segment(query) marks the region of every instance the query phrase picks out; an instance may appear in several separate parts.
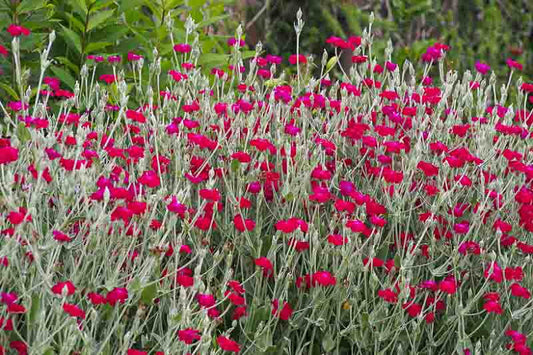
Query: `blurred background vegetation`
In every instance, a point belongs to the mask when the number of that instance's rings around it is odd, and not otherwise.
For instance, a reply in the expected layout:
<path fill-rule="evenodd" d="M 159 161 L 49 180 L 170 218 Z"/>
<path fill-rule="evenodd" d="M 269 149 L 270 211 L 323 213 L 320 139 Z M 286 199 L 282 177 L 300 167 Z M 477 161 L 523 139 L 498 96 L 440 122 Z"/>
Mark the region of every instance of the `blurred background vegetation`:
<path fill-rule="evenodd" d="M 263 43 L 266 53 L 280 55 L 285 59 L 295 53 L 296 39 L 293 25 L 298 8 L 302 8 L 305 25 L 301 38 L 301 53 L 313 54 L 319 59 L 325 47 L 332 54 L 332 48 L 324 42 L 331 35 L 345 38 L 351 35 L 361 35 L 364 28 L 368 25 L 370 13 L 374 12 L 374 54 L 382 55 L 390 37 L 395 48 L 392 59 L 401 64 L 406 58 L 416 62 L 429 45 L 439 41 L 452 47 L 446 58 L 446 67 L 460 70 L 473 69 L 476 60 L 487 62 L 498 75 L 506 76 L 505 60 L 510 57 L 524 64 L 524 80 L 533 79 L 533 1 L 529 0 L 256 0 L 0 0 L 0 43 L 10 50 L 11 38 L 5 29 L 12 23 L 23 25 L 32 31 L 32 35 L 21 41 L 22 61 L 26 82 L 31 83 L 38 78 L 40 52 L 46 46 L 49 33 L 55 29 L 57 36 L 51 55 L 55 59 L 47 75 L 59 77 L 71 91 L 87 55 L 121 55 L 124 59 L 129 51 L 134 51 L 151 61 L 155 47 L 162 56 L 172 51 L 167 21 L 173 20 L 172 32 L 176 44 L 185 41 L 185 19 L 190 15 L 198 25 L 198 40 L 202 51 L 201 62 L 207 70 L 216 66 L 224 67 L 228 57 L 227 39 L 233 37 L 237 24 L 244 24 L 247 44 L 252 50 L 259 41 Z M 10 89 L 14 84 L 12 59 L 0 57 L 0 95 L 8 95 L 16 99 L 17 93 Z M 171 69 L 170 55 L 162 63 L 162 73 Z M 110 69 L 105 67 L 98 69 L 98 75 Z M 247 56 L 253 55 L 253 51 L 248 51 Z"/>
<path fill-rule="evenodd" d="M 301 7 L 304 14 L 305 25 L 301 40 L 302 53 L 321 55 L 324 48 L 331 49 L 324 41 L 331 35 L 347 38 L 351 35 L 361 35 L 364 28 L 368 25 L 370 13 L 374 12 L 375 18 L 373 29 L 375 37 L 374 48 L 382 55 L 390 37 L 395 47 L 392 59 L 401 64 L 407 57 L 412 61 L 418 60 L 427 47 L 437 41 L 451 46 L 452 50 L 448 53 L 446 61 L 449 68 L 474 70 L 474 63 L 478 60 L 486 62 L 500 75 L 507 75 L 505 60 L 510 57 L 524 64 L 524 76 L 532 79 L 533 69 L 533 1 L 529 0 L 264 0 L 238 0 L 235 6 L 239 20 L 247 24 L 247 43 L 253 45 L 258 41 L 264 42 L 267 51 L 286 57 L 295 52 L 296 38 L 293 27 L 296 11 Z"/>

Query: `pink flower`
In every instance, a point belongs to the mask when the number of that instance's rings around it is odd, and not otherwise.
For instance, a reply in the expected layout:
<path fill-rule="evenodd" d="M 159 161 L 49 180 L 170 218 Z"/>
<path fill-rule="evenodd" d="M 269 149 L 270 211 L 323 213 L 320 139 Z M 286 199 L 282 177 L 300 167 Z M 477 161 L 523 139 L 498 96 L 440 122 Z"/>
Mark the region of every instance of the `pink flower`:
<path fill-rule="evenodd" d="M 450 294 L 455 294 L 457 290 L 457 284 L 455 280 L 456 279 L 451 278 L 453 279 L 444 280 L 439 283 L 439 288 L 442 292 L 452 295 Z"/>
<path fill-rule="evenodd" d="M 326 271 L 318 271 L 313 274 L 312 275 L 312 283 L 314 287 L 317 283 L 321 286 L 335 286 L 336 284 L 336 279 L 330 272 Z"/>
<path fill-rule="evenodd" d="M 18 153 L 18 149 L 10 146 L 5 146 L 7 147 L 0 147 L 0 165 L 8 164 L 17 161 L 19 157 Z"/>
<path fill-rule="evenodd" d="M 483 306 L 484 310 L 488 313 L 492 313 L 501 314 L 503 313 L 503 311 L 499 302 L 495 301 L 487 301 Z"/>
<path fill-rule="evenodd" d="M 22 341 L 11 341 L 9 345 L 10 348 L 18 352 L 19 355 L 27 355 L 28 353 L 28 348 L 26 344 Z"/>
<path fill-rule="evenodd" d="M 420 161 L 417 165 L 418 169 L 422 170 L 422 171 L 426 177 L 437 176 L 439 172 L 439 168 L 436 166 L 430 163 L 424 161 Z"/>
<path fill-rule="evenodd" d="M 72 238 L 65 234 L 59 231 L 55 230 L 51 233 L 53 234 L 53 239 L 60 242 L 71 242 L 72 240 Z"/>
<path fill-rule="evenodd" d="M 58 295 L 62 295 L 65 289 L 65 293 L 67 296 L 75 294 L 76 288 L 72 282 L 71 281 L 67 281 L 65 282 L 60 282 L 55 284 L 51 289 L 53 293 Z"/>
<path fill-rule="evenodd" d="M 87 294 L 87 297 L 92 304 L 94 305 L 105 304 L 106 302 L 106 298 L 103 296 L 99 294 L 94 292 L 91 292 Z"/>
<path fill-rule="evenodd" d="M 8 26 L 7 31 L 8 32 L 9 32 L 12 37 L 18 37 L 22 35 L 26 36 L 30 35 L 31 31 L 28 29 L 24 27 L 19 25 L 12 24 Z"/>
<path fill-rule="evenodd" d="M 476 61 L 475 65 L 475 69 L 480 73 L 484 75 L 492 68 L 487 64 L 477 61 Z"/>
<path fill-rule="evenodd" d="M 518 69 L 516 70 L 522 71 L 523 69 L 523 65 L 520 63 L 510 58 L 509 57 L 506 61 L 506 63 L 509 67 L 511 69 Z"/>
<path fill-rule="evenodd" d="M 27 209 L 23 207 L 19 207 L 18 212 L 14 211 L 9 212 L 7 218 L 10 223 L 14 225 L 18 225 L 24 222 L 24 221 L 28 222 L 32 222 L 32 218 L 30 214 L 28 214 Z"/>
<path fill-rule="evenodd" d="M 103 81 L 107 83 L 107 84 L 111 84 L 115 82 L 116 81 L 116 77 L 114 75 L 110 74 L 102 74 L 99 78 L 100 81 Z"/>
<path fill-rule="evenodd" d="M 175 51 L 179 53 L 187 53 L 191 52 L 192 48 L 189 44 L 177 44 L 173 46 L 174 51 Z"/>
<path fill-rule="evenodd" d="M 528 299 L 531 297 L 531 293 L 530 292 L 527 288 L 523 287 L 517 283 L 513 283 L 510 287 L 511 291 L 511 294 L 516 297 L 520 297 L 523 298 Z"/>
<path fill-rule="evenodd" d="M 395 63 L 389 61 L 388 60 L 385 64 L 386 69 L 391 72 L 395 71 L 397 69 L 398 65 Z"/>
<path fill-rule="evenodd" d="M 470 226 L 469 222 L 467 221 L 462 221 L 458 223 L 456 223 L 453 227 L 455 232 L 459 234 L 467 234 L 469 230 Z"/>
<path fill-rule="evenodd" d="M 63 310 L 71 316 L 74 317 L 78 318 L 85 319 L 86 315 L 84 311 L 76 305 L 68 303 L 64 303 L 63 306 Z"/>
<path fill-rule="evenodd" d="M 506 267 L 504 271 L 506 281 L 507 280 L 514 280 L 518 282 L 522 281 L 524 275 L 523 272 L 522 267 L 519 266 L 514 268 L 510 267 Z"/>
<path fill-rule="evenodd" d="M 17 302 L 18 296 L 16 293 L 12 292 L 11 293 L 1 292 L 0 295 L 0 302 L 8 306 Z"/>
<path fill-rule="evenodd" d="M 148 352 L 131 348 L 127 350 L 127 354 L 125 355 L 147 355 L 148 353 Z"/>
<path fill-rule="evenodd" d="M 158 187 L 162 184 L 161 183 L 158 173 L 152 170 L 148 171 L 146 171 L 139 177 L 138 182 L 147 187 L 154 188 Z"/>
<path fill-rule="evenodd" d="M 137 111 L 129 109 L 126 112 L 126 116 L 127 118 L 132 120 L 133 121 L 141 123 L 145 123 L 146 122 L 146 118 L 143 114 L 142 112 Z"/>
<path fill-rule="evenodd" d="M 407 302 L 402 305 L 402 308 L 412 317 L 417 317 L 422 311 L 422 306 L 416 303 L 411 302 Z"/>
<path fill-rule="evenodd" d="M 496 262 L 492 262 L 485 270 L 484 273 L 484 277 L 496 282 L 497 283 L 501 283 L 503 280 L 503 273 L 501 267 Z"/>
<path fill-rule="evenodd" d="M 268 62 L 270 64 L 274 64 L 278 65 L 281 64 L 282 60 L 282 58 L 278 56 L 268 54 L 268 55 L 265 56 L 265 58 Z"/>
<path fill-rule="evenodd" d="M 214 296 L 210 294 L 203 294 L 199 293 L 196 297 L 197 300 L 200 306 L 206 308 L 210 308 L 214 306 L 216 302 L 216 300 Z"/>
<path fill-rule="evenodd" d="M 121 57 L 118 55 L 111 55 L 113 56 L 108 56 L 107 59 L 109 63 L 119 63 L 121 61 Z"/>
<path fill-rule="evenodd" d="M 186 344 L 192 344 L 194 341 L 202 339 L 201 338 L 200 332 L 201 331 L 190 328 L 189 328 L 182 330 L 178 331 L 178 339 Z"/>
<path fill-rule="evenodd" d="M 240 350 L 240 345 L 236 342 L 224 336 L 221 336 L 217 337 L 217 342 L 221 349 L 226 350 L 224 351 L 239 353 L 241 349 Z"/>
<path fill-rule="evenodd" d="M 143 56 L 142 56 L 130 51 L 127 55 L 127 60 L 130 61 L 137 61 L 143 58 Z"/>
<path fill-rule="evenodd" d="M 509 330 L 505 331 L 505 335 L 511 337 L 513 342 L 520 344 L 525 344 L 527 340 L 527 339 L 526 335 L 517 331 L 511 329 L 507 329 Z"/>
<path fill-rule="evenodd" d="M 378 296 L 388 303 L 393 303 L 393 304 L 397 303 L 398 299 L 398 295 L 393 291 L 389 288 L 382 290 L 378 290 Z"/>
<path fill-rule="evenodd" d="M 117 302 L 119 302 L 123 304 L 128 298 L 128 292 L 126 288 L 115 288 L 107 294 L 106 299 L 107 303 L 112 306 L 115 306 Z"/>
<path fill-rule="evenodd" d="M 15 303 L 11 303 L 13 304 L 9 304 L 7 308 L 7 313 L 16 314 L 22 314 L 27 312 L 26 308 L 22 305 Z"/>
<path fill-rule="evenodd" d="M 344 244 L 348 243 L 348 238 L 338 234 L 332 234 L 328 236 L 328 242 L 333 245 L 338 246 L 344 245 Z"/>
<path fill-rule="evenodd" d="M 479 245 L 475 242 L 471 241 L 466 241 L 461 243 L 458 249 L 459 253 L 463 255 L 465 255 L 468 253 L 476 255 L 478 255 L 481 253 L 481 249 Z"/>
<path fill-rule="evenodd" d="M 187 268 L 180 268 L 177 273 L 176 277 L 176 281 L 180 286 L 185 287 L 192 287 L 194 284 L 194 277 L 192 277 L 193 273 L 191 269 Z"/>
<path fill-rule="evenodd" d="M 368 57 L 363 55 L 358 55 L 356 56 L 352 56 L 351 59 L 352 63 L 360 64 L 365 63 L 368 59 Z"/>
<path fill-rule="evenodd" d="M 263 269 L 263 275 L 266 277 L 272 277 L 273 275 L 273 266 L 271 262 L 268 258 L 264 257 L 260 257 L 255 259 L 255 264 Z"/>
<path fill-rule="evenodd" d="M 240 214 L 239 214 L 235 216 L 233 221 L 236 229 L 241 232 L 248 231 L 252 231 L 255 227 L 255 223 L 253 220 L 249 219 L 244 219 L 244 217 Z"/>
<path fill-rule="evenodd" d="M 88 55 L 87 58 L 87 60 L 92 60 L 97 63 L 103 62 L 105 60 L 103 56 L 97 55 Z"/>
<path fill-rule="evenodd" d="M 307 63 L 307 59 L 304 55 L 300 54 L 298 56 L 293 54 L 289 56 L 289 63 L 293 65 L 300 63 L 304 64 Z"/>
<path fill-rule="evenodd" d="M 273 309 L 272 310 L 272 315 L 276 316 L 282 320 L 287 320 L 292 316 L 293 310 L 288 302 L 284 302 L 283 308 L 278 313 L 279 303 L 278 299 L 274 299 L 272 302 Z"/>
<path fill-rule="evenodd" d="M 243 317 L 247 316 L 246 306 L 240 306 L 235 308 L 232 314 L 232 320 L 238 320 Z"/>
<path fill-rule="evenodd" d="M 7 58 L 9 54 L 7 48 L 1 45 L 0 46 L 0 55 L 1 55 Z"/>
<path fill-rule="evenodd" d="M 244 47 L 245 45 L 245 41 L 242 39 L 238 40 L 235 38 L 229 38 L 227 41 L 228 46 L 234 47 L 238 42 L 238 46 L 240 47 Z"/>

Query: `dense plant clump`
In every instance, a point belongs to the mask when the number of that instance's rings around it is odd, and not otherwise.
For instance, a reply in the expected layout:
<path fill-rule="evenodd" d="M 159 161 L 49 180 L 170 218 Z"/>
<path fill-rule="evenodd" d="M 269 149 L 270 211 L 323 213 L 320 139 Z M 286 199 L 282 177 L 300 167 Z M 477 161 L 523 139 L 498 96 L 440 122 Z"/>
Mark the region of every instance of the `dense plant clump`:
<path fill-rule="evenodd" d="M 386 62 L 377 63 L 373 54 L 371 27 L 359 37 L 330 37 L 326 44 L 335 57 L 325 52 L 319 65 L 298 51 L 287 59 L 263 53 L 259 44 L 252 59 L 243 61 L 240 27 L 230 44 L 229 62 L 204 74 L 199 63 L 202 56 L 197 41 L 173 42 L 167 80 L 162 80 L 161 55 L 156 49 L 150 62 L 140 54 L 87 57 L 72 92 L 57 77 L 47 76 L 54 33 L 43 52 L 37 90 L 27 87 L 21 77 L 20 44 L 33 35 L 24 25 L 10 25 L 7 30 L 13 38 L 10 50 L 0 46 L 0 54 L 12 60 L 20 101 L 1 101 L 3 136 L 0 140 L 0 293 L 0 353 L 37 354 L 142 354 L 285 353 L 289 354 L 452 353 L 468 354 L 507 353 L 530 354 L 533 325 L 532 274 L 533 233 L 532 85 L 517 77 L 523 65 L 509 58 L 509 80 L 500 84 L 487 65 L 479 61 L 473 73 L 444 72 L 443 59 L 452 48 L 440 42 L 428 47 L 419 61 L 424 75 L 418 77 L 412 63 L 393 63 L 391 45 L 385 50 Z M 190 18 L 185 22 L 186 38 L 193 38 L 197 24 Z M 353 64 L 346 73 L 338 59 L 349 55 Z M 304 26 L 300 12 L 294 28 L 298 39 Z M 296 76 L 281 74 L 280 65 L 295 67 Z M 329 72 L 339 69 L 342 80 L 330 80 Z"/>

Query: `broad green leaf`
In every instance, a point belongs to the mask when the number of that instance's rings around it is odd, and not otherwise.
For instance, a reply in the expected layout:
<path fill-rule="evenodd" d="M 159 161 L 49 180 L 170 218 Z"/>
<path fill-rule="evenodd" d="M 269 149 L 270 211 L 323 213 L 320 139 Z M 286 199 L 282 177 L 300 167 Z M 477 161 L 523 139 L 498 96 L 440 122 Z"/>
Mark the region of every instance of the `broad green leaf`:
<path fill-rule="evenodd" d="M 132 292 L 136 292 L 140 290 L 142 286 L 141 283 L 140 279 L 137 277 L 135 277 L 133 281 L 130 283 L 129 288 Z"/>
<path fill-rule="evenodd" d="M 100 51 L 100 50 L 109 46 L 113 44 L 110 42 L 91 42 L 93 43 L 89 43 L 86 48 L 86 53 L 90 53 L 96 51 Z"/>
<path fill-rule="evenodd" d="M 217 43 L 217 41 L 213 39 L 207 39 L 201 41 L 202 47 L 202 52 L 205 53 L 209 53 Z"/>
<path fill-rule="evenodd" d="M 23 144 L 30 140 L 31 140 L 31 134 L 28 129 L 23 122 L 20 122 L 17 126 L 16 133 L 17 137 Z"/>
<path fill-rule="evenodd" d="M 335 347 L 335 342 L 333 338 L 332 332 L 327 332 L 324 337 L 322 341 L 322 345 L 325 351 L 328 352 L 332 351 Z"/>
<path fill-rule="evenodd" d="M 87 15 L 88 11 L 88 9 L 85 0 L 72 0 L 71 3 L 72 6 L 74 10 L 75 11 L 79 13 L 84 17 Z"/>
<path fill-rule="evenodd" d="M 167 2 L 166 1 L 165 6 L 166 10 L 172 9 L 180 5 L 182 5 L 184 1 L 182 0 L 171 0 Z"/>
<path fill-rule="evenodd" d="M 402 260 L 400 254 L 396 254 L 394 257 L 394 266 L 397 268 L 401 268 L 401 262 Z"/>
<path fill-rule="evenodd" d="M 222 65 L 226 63 L 229 57 L 230 56 L 225 54 L 211 53 L 205 53 L 200 57 L 199 62 L 201 65 L 214 66 L 218 66 Z"/>
<path fill-rule="evenodd" d="M 110 9 L 112 10 L 107 10 L 99 12 L 90 16 L 89 22 L 87 28 L 88 32 L 96 28 L 100 25 L 102 24 L 113 16 L 115 9 Z"/>
<path fill-rule="evenodd" d="M 72 24 L 79 32 L 83 32 L 85 29 L 85 25 L 74 15 L 69 13 L 65 13 L 65 15 L 68 19 L 71 25 Z"/>
<path fill-rule="evenodd" d="M 157 293 L 157 285 L 155 282 L 144 288 L 141 294 L 141 299 L 143 303 L 147 304 L 151 304 L 154 298 L 156 297 Z"/>
<path fill-rule="evenodd" d="M 256 52 L 254 51 L 249 50 L 247 51 L 243 51 L 242 54 L 242 59 L 246 59 L 253 58 L 255 56 Z"/>
<path fill-rule="evenodd" d="M 231 164 L 231 169 L 233 172 L 237 172 L 239 170 L 241 163 L 238 161 L 240 160 L 234 159 Z"/>
<path fill-rule="evenodd" d="M 385 245 L 379 249 L 378 250 L 376 254 L 376 257 L 381 259 L 384 260 L 386 259 L 389 251 L 389 249 L 388 245 Z"/>
<path fill-rule="evenodd" d="M 55 57 L 55 59 L 60 63 L 64 65 L 70 69 L 70 70 L 76 74 L 79 74 L 79 70 L 78 66 L 70 61 L 71 60 L 67 58 L 62 56 Z"/>
<path fill-rule="evenodd" d="M 97 11 L 103 8 L 109 7 L 113 5 L 114 1 L 115 0 L 95 0 L 97 1 L 92 1 L 93 3 L 91 7 L 91 11 Z"/>
<path fill-rule="evenodd" d="M 19 99 L 19 97 L 15 90 L 10 86 L 9 85 L 4 83 L 0 83 L 0 87 L 6 91 L 14 100 L 18 101 Z"/>
<path fill-rule="evenodd" d="M 137 31 L 134 27 L 130 26 L 128 26 L 129 30 L 133 33 L 134 33 L 136 40 L 140 41 L 142 45 L 146 48 L 150 48 L 151 46 L 149 39 L 142 35 L 140 31 Z M 151 58 L 151 51 L 150 53 L 146 53 L 148 58 Z M 139 47 L 138 43 L 136 47 Z"/>
<path fill-rule="evenodd" d="M 18 5 L 17 9 L 17 13 L 25 13 L 34 11 L 38 10 L 42 8 L 46 5 L 44 0 L 24 0 Z"/>
<path fill-rule="evenodd" d="M 229 14 L 225 14 L 223 15 L 210 17 L 207 19 L 199 23 L 199 27 L 205 27 L 223 20 L 231 16 Z"/>
<path fill-rule="evenodd" d="M 259 336 L 254 338 L 254 340 L 258 348 L 261 349 L 269 348 L 272 346 L 273 342 L 271 331 L 267 330 L 262 332 Z"/>
<path fill-rule="evenodd" d="M 77 34 L 73 31 L 63 26 L 62 25 L 62 30 L 61 34 L 66 41 L 80 54 L 81 54 L 82 50 L 81 44 L 81 40 L 78 34 Z"/>
<path fill-rule="evenodd" d="M 162 14 L 161 12 L 161 8 L 157 3 L 152 0 L 144 0 L 143 4 L 150 9 L 150 10 L 155 18 L 156 19 L 161 19 Z"/>
<path fill-rule="evenodd" d="M 51 66 L 50 68 L 54 74 L 56 76 L 69 87 L 69 88 L 73 90 L 75 86 L 75 80 L 69 72 L 57 66 Z"/>
<path fill-rule="evenodd" d="M 127 27 L 121 24 L 109 24 L 111 25 L 102 26 L 96 31 L 91 32 L 91 41 L 96 42 L 113 42 L 118 40 L 123 41 L 127 35 L 129 31 Z"/>
<path fill-rule="evenodd" d="M 206 0 L 189 0 L 188 3 L 189 7 L 191 7 L 193 9 L 197 9 L 203 6 L 206 2 Z"/>
<path fill-rule="evenodd" d="M 137 8 L 138 6 L 142 4 L 144 0 L 120 0 L 119 7 L 119 11 L 122 12 L 140 12 Z"/>
<path fill-rule="evenodd" d="M 40 299 L 38 294 L 33 294 L 31 300 L 31 305 L 30 310 L 28 314 L 28 323 L 31 325 L 37 321 L 38 321 L 39 312 L 40 308 Z"/>

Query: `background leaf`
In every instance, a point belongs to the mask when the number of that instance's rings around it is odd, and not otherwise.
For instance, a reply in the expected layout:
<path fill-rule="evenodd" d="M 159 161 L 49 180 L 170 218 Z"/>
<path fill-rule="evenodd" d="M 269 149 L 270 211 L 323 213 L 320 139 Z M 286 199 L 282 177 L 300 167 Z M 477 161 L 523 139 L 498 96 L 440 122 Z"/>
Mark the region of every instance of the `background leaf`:
<path fill-rule="evenodd" d="M 112 17 L 115 11 L 114 9 L 110 9 L 112 10 L 107 10 L 99 12 L 93 15 L 91 15 L 87 28 L 88 31 L 92 31 L 110 18 Z"/>
<path fill-rule="evenodd" d="M 61 25 L 62 29 L 61 35 L 62 35 L 69 45 L 73 48 L 81 55 L 82 49 L 80 36 L 70 29 L 65 27 Z"/>
<path fill-rule="evenodd" d="M 75 84 L 75 80 L 70 73 L 65 70 L 64 69 L 57 66 L 51 66 L 50 68 L 54 74 L 56 76 L 72 90 L 74 90 Z"/>

